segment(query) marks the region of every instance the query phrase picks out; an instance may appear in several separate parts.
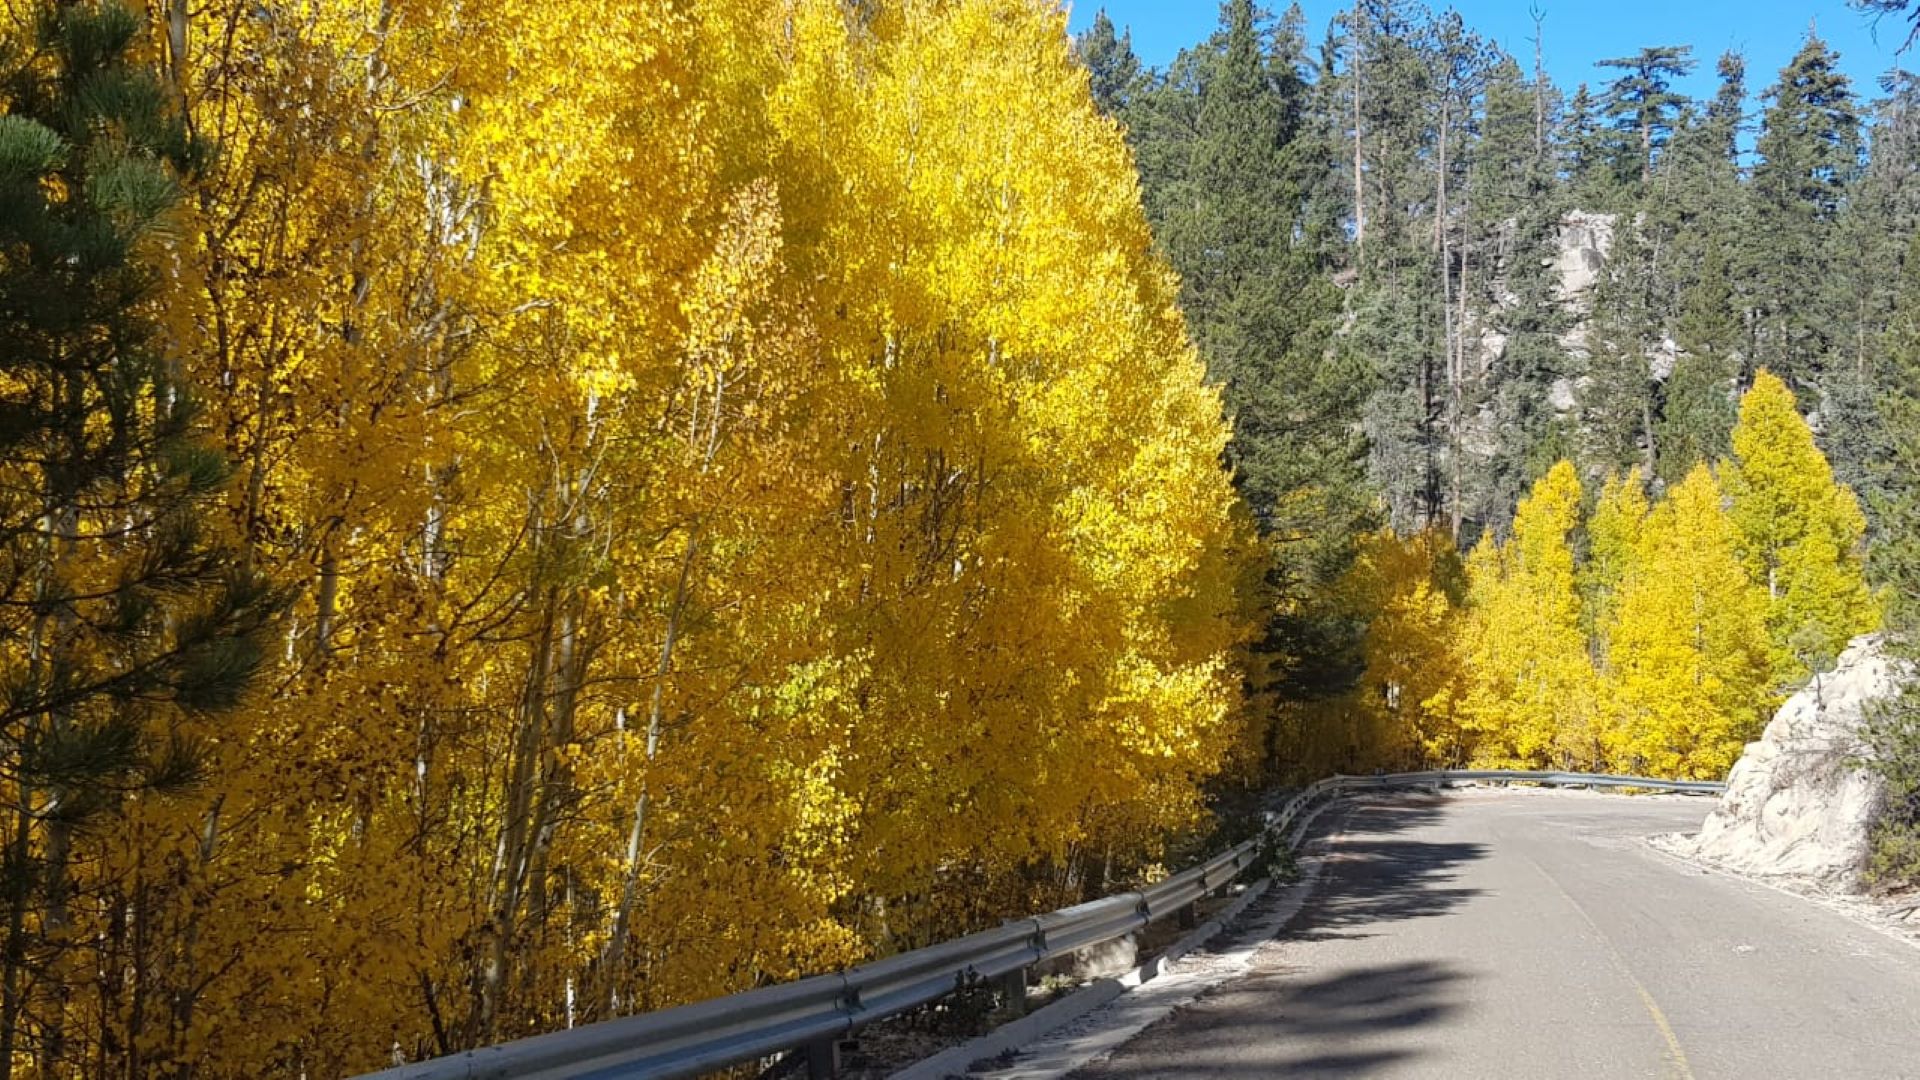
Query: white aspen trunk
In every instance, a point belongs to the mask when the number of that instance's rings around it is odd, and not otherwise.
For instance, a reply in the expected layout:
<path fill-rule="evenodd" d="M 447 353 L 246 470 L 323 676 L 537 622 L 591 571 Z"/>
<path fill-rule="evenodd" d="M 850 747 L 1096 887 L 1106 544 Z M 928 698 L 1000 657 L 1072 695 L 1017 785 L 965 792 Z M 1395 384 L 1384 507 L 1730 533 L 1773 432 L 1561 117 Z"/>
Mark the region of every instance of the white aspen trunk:
<path fill-rule="evenodd" d="M 643 773 L 627 844 L 621 894 L 603 964 L 608 1016 L 619 1015 L 621 979 L 632 918 L 637 907 L 649 794 L 647 779 Z M 655 675 L 655 681 L 649 707 L 643 753 L 644 766 L 649 769 L 657 756 L 663 720 L 664 686 L 670 674 L 689 589 L 690 576 L 699 552 L 698 526 L 689 531 Z"/>
<path fill-rule="evenodd" d="M 639 883 L 644 861 L 644 841 L 650 792 L 646 775 L 642 775 L 624 856 L 621 896 L 602 963 L 603 999 L 609 1016 L 618 1015 L 621 1005 L 621 976 L 634 915 L 639 903 Z M 669 610 L 649 704 L 643 751 L 643 767 L 649 771 L 657 756 L 664 720 L 664 689 L 673 669 L 673 662 L 690 596 L 692 574 L 701 550 L 701 522 L 696 520 L 689 528 Z M 715 371 L 712 387 L 713 396 L 698 472 L 703 477 L 711 472 L 722 439 L 726 377 L 723 371 Z"/>
<path fill-rule="evenodd" d="M 536 785 L 546 726 L 546 698 L 551 679 L 555 644 L 556 598 L 550 589 L 542 604 L 543 611 L 516 713 L 516 731 L 508 776 L 503 791 L 503 826 L 496 850 L 488 897 L 492 937 L 479 976 L 479 987 L 469 1019 L 468 1041 L 471 1046 L 491 1041 L 498 1018 L 511 955 L 511 945 L 518 928 L 518 914 L 531 864 L 537 800 Z"/>

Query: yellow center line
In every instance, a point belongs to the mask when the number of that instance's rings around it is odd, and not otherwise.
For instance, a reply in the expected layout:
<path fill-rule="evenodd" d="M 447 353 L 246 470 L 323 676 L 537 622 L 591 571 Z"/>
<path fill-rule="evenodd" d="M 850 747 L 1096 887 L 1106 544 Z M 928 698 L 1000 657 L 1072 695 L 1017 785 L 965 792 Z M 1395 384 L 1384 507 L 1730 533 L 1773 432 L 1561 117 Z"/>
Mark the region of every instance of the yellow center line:
<path fill-rule="evenodd" d="M 1653 996 L 1628 967 L 1625 959 L 1608 936 L 1580 903 L 1543 867 L 1529 855 L 1527 859 L 1593 930 L 1605 948 L 1617 970 L 1633 987 L 1654 1024 L 1666 1042 L 1674 1075 L 1680 1080 L 1696 1080 L 1673 1027 Z"/>

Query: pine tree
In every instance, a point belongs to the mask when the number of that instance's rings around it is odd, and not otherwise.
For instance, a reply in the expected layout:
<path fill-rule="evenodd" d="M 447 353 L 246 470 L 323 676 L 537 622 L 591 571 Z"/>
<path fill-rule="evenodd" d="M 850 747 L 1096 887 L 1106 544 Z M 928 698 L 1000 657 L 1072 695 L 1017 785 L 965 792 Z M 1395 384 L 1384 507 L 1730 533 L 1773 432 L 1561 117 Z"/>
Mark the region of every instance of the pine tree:
<path fill-rule="evenodd" d="M 1558 419 L 1551 402 L 1553 383 L 1573 376 L 1562 339 L 1572 320 L 1557 294 L 1558 280 L 1551 267 L 1566 197 L 1554 177 L 1555 163 L 1536 135 L 1544 88 L 1521 81 L 1518 67 L 1510 60 L 1497 66 L 1487 89 L 1479 137 L 1471 149 L 1472 221 L 1468 249 L 1477 261 L 1472 293 L 1474 305 L 1501 334 L 1488 371 L 1478 373 L 1475 406 L 1486 411 L 1498 436 L 1479 465 L 1463 513 L 1471 523 L 1503 532 L 1520 497 L 1561 453 L 1556 441 Z"/>
<path fill-rule="evenodd" d="M 1734 422 L 1740 329 L 1735 311 L 1727 258 L 1718 239 L 1710 237 L 1697 278 L 1682 296 L 1675 336 L 1678 352 L 1664 390 L 1664 406 L 1658 431 L 1660 478 L 1675 484 L 1699 463 L 1717 461 L 1730 451 L 1729 436 Z"/>
<path fill-rule="evenodd" d="M 65 979 L 48 974 L 59 953 L 88 945 L 72 936 L 72 921 L 90 886 L 73 869 L 88 862 L 101 827 L 136 797 L 187 792 L 202 779 L 215 719 L 239 704 L 261 659 L 262 638 L 280 603 L 217 540 L 207 513 L 229 474 L 225 462 L 197 440 L 192 399 L 157 337 L 152 312 L 157 238 L 186 178 L 205 160 L 154 74 L 136 61 L 141 19 L 123 6 L 49 5 L 35 12 L 33 50 L 0 58 L 0 383 L 8 387 L 0 415 L 0 713 L 8 757 L 0 880 L 5 939 L 0 980 L 0 1077 L 28 1054 L 47 1076 L 66 1072 Z"/>
<path fill-rule="evenodd" d="M 1384 501 L 1389 526 L 1404 535 L 1422 531 L 1447 518 L 1448 432 L 1448 311 L 1436 269 L 1440 233 L 1434 213 L 1438 193 L 1441 98 L 1457 98 L 1458 86 L 1440 86 L 1448 64 L 1435 28 L 1421 8 L 1401 0 L 1360 3 L 1341 16 L 1349 53 L 1342 97 L 1350 141 L 1340 159 L 1357 202 L 1353 220 L 1364 225 L 1364 242 L 1355 242 L 1357 280 L 1349 296 L 1352 331 L 1342 339 L 1348 353 L 1364 362 L 1373 383 L 1360 415 L 1368 441 L 1368 476 Z M 1448 127 L 1465 121 L 1448 113 Z"/>
<path fill-rule="evenodd" d="M 1312 53 L 1301 130 L 1289 150 L 1290 164 L 1301 175 L 1300 184 L 1307 204 L 1303 220 L 1306 235 L 1317 249 L 1321 265 L 1330 273 L 1350 272 L 1359 240 L 1359 221 L 1354 217 L 1353 178 L 1341 163 L 1351 158 L 1351 111 L 1344 97 L 1349 81 L 1340 70 L 1343 48 L 1339 20 L 1330 21 L 1319 48 Z M 1289 17 L 1299 10 L 1297 5 L 1289 9 Z"/>
<path fill-rule="evenodd" d="M 1115 27 L 1105 10 L 1097 11 L 1090 28 L 1075 41 L 1076 51 L 1089 72 L 1094 103 L 1099 110 L 1107 115 L 1123 119 L 1141 84 L 1142 72 L 1140 63 L 1132 48 L 1131 31 L 1116 35 Z"/>
<path fill-rule="evenodd" d="M 1739 136 L 1745 121 L 1744 106 L 1746 94 L 1746 62 L 1741 53 L 1730 50 L 1721 55 L 1716 63 L 1716 71 L 1720 79 L 1720 84 L 1708 111 L 1708 126 L 1715 134 L 1714 144 L 1723 160 L 1732 163 L 1737 161 L 1739 152 Z"/>
<path fill-rule="evenodd" d="M 1739 250 L 1738 214 L 1742 201 L 1736 152 L 1745 65 L 1731 52 L 1720 59 L 1721 86 L 1714 99 L 1703 107 L 1684 102 L 1679 108 L 1664 149 L 1635 200 L 1616 223 L 1616 246 L 1594 322 L 1603 332 L 1596 347 L 1595 389 L 1625 377 L 1629 383 L 1612 392 L 1623 410 L 1612 427 L 1637 427 L 1632 440 L 1640 463 L 1658 483 L 1677 483 L 1696 463 L 1718 457 L 1731 420 L 1738 327 L 1725 252 Z M 1647 359 L 1644 376 L 1617 353 L 1624 342 Z M 1641 414 L 1637 426 L 1628 422 L 1634 408 Z M 1620 467 L 1618 454 L 1601 467 Z"/>
<path fill-rule="evenodd" d="M 1907 13 L 1907 19 L 1912 24 L 1900 48 L 1902 52 L 1913 47 L 1914 43 L 1920 40 L 1920 7 L 1916 7 L 1914 0 L 1849 0 L 1850 5 L 1856 9 L 1874 14 L 1876 21 L 1883 15 L 1898 15 L 1910 8 L 1915 9 Z"/>
<path fill-rule="evenodd" d="M 1360 262 L 1363 280 L 1374 281 L 1393 275 L 1405 256 L 1405 246 L 1423 241 L 1431 232 L 1419 233 L 1407 217 L 1431 186 L 1427 160 L 1433 151 L 1432 111 L 1435 44 L 1427 13 L 1411 0 L 1365 0 L 1336 17 L 1346 36 L 1348 58 L 1343 80 L 1342 109 L 1348 142 L 1340 156 L 1341 169 L 1359 204 L 1353 208 Z"/>
<path fill-rule="evenodd" d="M 1700 282 L 1710 246 L 1719 245 L 1723 257 L 1741 244 L 1740 220 L 1745 204 L 1740 178 L 1738 145 L 1744 95 L 1744 61 L 1737 53 L 1726 53 L 1718 62 L 1721 83 L 1713 99 L 1703 107 L 1685 106 L 1666 153 L 1656 167 L 1654 181 L 1636 209 L 1644 230 L 1661 249 L 1661 291 L 1670 296 L 1680 296 Z M 1668 314 L 1677 319 L 1677 309 Z"/>
<path fill-rule="evenodd" d="M 1653 359 L 1662 343 L 1658 269 L 1654 262 L 1657 245 L 1629 221 L 1616 224 L 1613 246 L 1595 300 L 1585 377 L 1579 391 L 1584 442 L 1583 458 L 1591 473 L 1606 475 L 1638 464 L 1647 476 L 1657 475 L 1661 449 L 1658 437 L 1661 386 Z"/>
<path fill-rule="evenodd" d="M 1194 137 L 1188 147 L 1187 214 L 1165 222 L 1161 235 L 1183 276 L 1183 303 L 1215 377 L 1226 383 L 1229 408 L 1255 392 L 1250 384 L 1269 375 L 1260 355 L 1229 355 L 1224 343 L 1215 345 L 1225 327 L 1241 321 L 1228 312 L 1248 291 L 1277 283 L 1269 280 L 1290 253 L 1291 227 L 1298 215 L 1299 193 L 1285 184 L 1279 156 L 1297 132 L 1298 103 L 1285 97 L 1298 89 L 1273 81 L 1251 0 L 1230 0 L 1222 6 L 1221 44 L 1200 93 Z"/>
<path fill-rule="evenodd" d="M 1920 233 L 1916 233 L 1906 250 L 1894 317 L 1880 343 L 1879 412 L 1884 419 L 1887 454 L 1875 467 L 1880 481 L 1876 506 L 1882 533 L 1872 552 L 1871 575 L 1885 598 L 1889 650 L 1909 666 L 1920 660 Z M 1920 682 L 1909 673 L 1898 693 L 1872 713 L 1867 731 L 1872 763 L 1888 782 L 1888 806 L 1876 833 L 1874 873 L 1886 884 L 1920 884 Z"/>
<path fill-rule="evenodd" d="M 1880 347 L 1898 300 L 1902 259 L 1908 238 L 1920 230 L 1920 76 L 1895 71 L 1882 82 L 1889 95 L 1874 106 L 1869 160 L 1860 178 L 1849 188 L 1841 217 L 1832 229 L 1833 269 L 1817 294 L 1818 302 L 1834 319 L 1820 410 L 1828 449 L 1838 476 L 1859 491 L 1872 508 L 1878 505 L 1883 475 L 1876 466 L 1888 453 L 1878 402 Z"/>
<path fill-rule="evenodd" d="M 1198 124 L 1198 114 L 1212 62 L 1212 51 L 1202 48 L 1184 49 L 1164 71 L 1145 71 L 1122 117 L 1140 181 L 1142 202 L 1154 227 L 1156 241 L 1172 258 L 1171 239 L 1167 234 L 1177 219 L 1189 212 L 1187 201 L 1192 160 L 1192 144 Z"/>
<path fill-rule="evenodd" d="M 1844 204 L 1845 191 L 1860 170 L 1860 118 L 1850 81 L 1839 68 L 1839 56 L 1812 34 L 1764 96 L 1769 103 L 1763 115 L 1751 184 L 1752 216 L 1740 271 L 1752 288 L 1750 366 L 1769 368 L 1797 389 L 1820 388 L 1826 359 L 1833 345 L 1833 319 L 1811 287 L 1832 274 L 1833 256 L 1829 233 Z"/>
<path fill-rule="evenodd" d="M 1657 157 L 1671 135 L 1674 114 L 1686 99 L 1671 90 L 1671 80 L 1688 74 L 1696 65 L 1689 46 L 1644 47 L 1636 56 L 1597 61 L 1597 66 L 1627 72 L 1609 84 L 1602 98 L 1602 107 L 1620 132 L 1637 136 L 1638 150 L 1635 163 L 1641 186 L 1649 183 Z"/>
<path fill-rule="evenodd" d="M 1364 447 L 1350 423 L 1365 383 L 1350 355 L 1334 349 L 1332 335 L 1340 298 L 1321 267 L 1323 239 L 1309 229 L 1306 183 L 1314 171 L 1297 150 L 1306 109 L 1305 46 L 1297 8 L 1273 27 L 1264 27 L 1251 0 L 1232 0 L 1222 6 L 1220 30 L 1206 47 L 1184 53 L 1174 70 L 1138 100 L 1133 115 L 1153 114 L 1132 130 L 1157 235 L 1182 279 L 1181 303 L 1211 378 L 1218 382 L 1235 431 L 1228 454 L 1237 484 L 1263 534 L 1277 546 L 1272 588 L 1284 598 L 1332 584 L 1343 568 L 1353 539 L 1371 513 L 1359 470 Z M 1307 678 L 1339 644 L 1337 631 L 1288 604 L 1269 628 L 1268 652 L 1289 658 L 1282 679 Z"/>
<path fill-rule="evenodd" d="M 1446 509 L 1448 529 L 1457 542 L 1462 534 L 1470 498 L 1469 483 L 1477 485 L 1478 463 L 1469 463 L 1467 426 L 1481 405 L 1483 388 L 1469 339 L 1469 300 L 1474 292 L 1473 198 L 1468 180 L 1474 149 L 1475 113 L 1495 66 L 1497 51 L 1469 29 L 1456 11 L 1441 16 L 1434 29 L 1435 147 L 1433 170 L 1433 252 L 1441 315 L 1441 384 L 1435 393 L 1446 438 L 1444 447 L 1445 489 L 1440 498 Z"/>
<path fill-rule="evenodd" d="M 1570 196 L 1577 207 L 1592 212 L 1614 211 L 1624 202 L 1630 202 L 1628 173 L 1623 173 L 1622 162 L 1626 157 L 1625 144 L 1615 128 L 1603 123 L 1603 104 L 1584 83 L 1579 85 L 1569 100 L 1559 134 L 1560 148 Z"/>

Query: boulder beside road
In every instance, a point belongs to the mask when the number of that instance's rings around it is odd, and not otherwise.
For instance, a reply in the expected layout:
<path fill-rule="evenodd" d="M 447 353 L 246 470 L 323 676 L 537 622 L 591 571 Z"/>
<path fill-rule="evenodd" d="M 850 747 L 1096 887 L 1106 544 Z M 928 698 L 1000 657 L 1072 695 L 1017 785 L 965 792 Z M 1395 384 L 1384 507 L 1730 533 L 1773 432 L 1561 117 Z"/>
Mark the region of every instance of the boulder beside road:
<path fill-rule="evenodd" d="M 1675 845 L 1679 852 L 1754 877 L 1790 879 L 1829 892 L 1859 892 L 1870 855 L 1872 830 L 1884 807 L 1885 786 L 1876 774 L 1858 765 L 1865 751 L 1860 733 L 1866 708 L 1894 690 L 1897 670 L 1876 634 L 1856 639 L 1840 658 L 1834 670 L 1815 679 L 1782 706 L 1757 742 L 1749 743 L 1728 777 L 1727 791 L 1698 834 Z"/>

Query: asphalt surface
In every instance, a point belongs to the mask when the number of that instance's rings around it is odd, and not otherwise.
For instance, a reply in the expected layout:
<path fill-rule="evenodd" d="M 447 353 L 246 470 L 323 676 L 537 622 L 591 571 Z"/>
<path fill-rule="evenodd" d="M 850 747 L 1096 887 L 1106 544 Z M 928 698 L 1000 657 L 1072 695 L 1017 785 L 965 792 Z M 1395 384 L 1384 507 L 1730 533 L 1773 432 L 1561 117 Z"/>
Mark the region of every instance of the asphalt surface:
<path fill-rule="evenodd" d="M 1647 846 L 1645 836 L 1695 829 L 1712 806 L 1707 800 L 1529 792 L 1368 799 L 1331 817 L 1320 849 L 1328 859 L 1315 895 L 1280 938 L 1261 944 L 1251 968 L 1076 1075 L 1084 1080 L 1234 1080 L 1258 1077 L 1474 1078 L 1509 1077 L 1847 1078 L 1920 1077 L 1920 950 L 1800 897 L 1684 864 Z"/>

